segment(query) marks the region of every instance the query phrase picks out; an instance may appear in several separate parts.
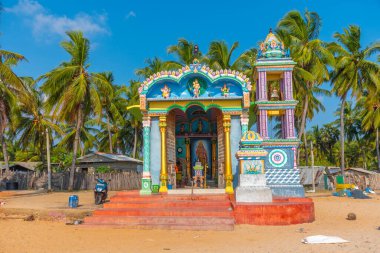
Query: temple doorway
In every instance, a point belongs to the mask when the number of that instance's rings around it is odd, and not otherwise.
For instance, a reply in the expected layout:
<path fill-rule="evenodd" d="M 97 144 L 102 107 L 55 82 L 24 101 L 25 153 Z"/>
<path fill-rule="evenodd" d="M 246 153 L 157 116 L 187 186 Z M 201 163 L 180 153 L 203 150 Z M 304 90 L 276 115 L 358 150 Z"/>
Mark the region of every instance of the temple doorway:
<path fill-rule="evenodd" d="M 168 165 L 170 171 L 170 166 L 174 166 L 176 173 L 176 188 L 181 188 L 190 187 L 195 176 L 202 175 L 204 182 L 202 188 L 214 188 L 218 187 L 218 176 L 223 173 L 218 173 L 218 169 L 224 171 L 221 168 L 224 157 L 223 148 L 223 128 L 222 113 L 220 109 L 215 108 L 211 108 L 205 111 L 201 106 L 197 105 L 189 106 L 186 111 L 176 108 L 171 110 L 168 115 L 168 132 L 167 137 L 168 155 Z"/>

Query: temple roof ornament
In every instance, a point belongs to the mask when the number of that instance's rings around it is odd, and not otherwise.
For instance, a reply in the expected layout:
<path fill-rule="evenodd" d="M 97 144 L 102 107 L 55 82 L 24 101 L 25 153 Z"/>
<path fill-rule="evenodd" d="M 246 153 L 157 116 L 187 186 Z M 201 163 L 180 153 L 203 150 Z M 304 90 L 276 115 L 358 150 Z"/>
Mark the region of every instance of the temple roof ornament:
<path fill-rule="evenodd" d="M 260 44 L 260 49 L 258 54 L 258 58 L 289 58 L 289 50 L 286 50 L 284 44 L 281 40 L 278 39 L 276 35 L 272 33 L 272 29 L 270 29 L 269 33 L 266 38 L 265 41 Z"/>
<path fill-rule="evenodd" d="M 199 64 L 193 64 L 185 66 L 177 70 L 167 70 L 156 73 L 151 76 L 144 81 L 141 85 L 139 89 L 139 94 L 146 94 L 150 87 L 154 85 L 157 81 L 164 80 L 170 80 L 178 82 L 183 78 L 191 74 L 198 74 L 206 78 L 212 82 L 216 81 L 220 78 L 230 79 L 238 82 L 241 86 L 243 90 L 247 92 L 251 91 L 252 87 L 251 83 L 248 77 L 241 72 L 229 69 L 219 70 L 213 70 L 209 67 L 205 65 Z"/>
<path fill-rule="evenodd" d="M 241 139 L 241 143 L 243 146 L 246 145 L 260 145 L 263 141 L 262 137 L 257 133 L 253 131 L 247 131 L 247 132 L 243 134 Z"/>
<path fill-rule="evenodd" d="M 247 131 L 242 135 L 240 148 L 236 154 L 236 158 L 241 159 L 247 157 L 263 157 L 267 156 L 268 152 L 261 147 L 263 140 L 261 136 L 257 133 L 253 131 Z"/>

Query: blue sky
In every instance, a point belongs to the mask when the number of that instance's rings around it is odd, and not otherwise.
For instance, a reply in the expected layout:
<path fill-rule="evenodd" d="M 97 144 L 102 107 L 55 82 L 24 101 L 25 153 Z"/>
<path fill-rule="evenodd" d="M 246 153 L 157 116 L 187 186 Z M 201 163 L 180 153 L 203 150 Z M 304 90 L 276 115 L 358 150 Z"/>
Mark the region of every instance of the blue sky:
<path fill-rule="evenodd" d="M 258 42 L 264 39 L 270 27 L 275 27 L 277 23 L 288 11 L 296 9 L 302 12 L 307 9 L 318 12 L 322 19 L 323 24 L 320 36 L 324 41 L 332 41 L 334 32 L 341 31 L 350 24 L 360 25 L 362 32 L 362 44 L 366 45 L 380 39 L 380 25 L 378 21 L 380 10 L 380 0 L 327 0 L 288 0 L 256 1 L 178 1 L 130 0 L 126 1 L 72 0 L 7 0 L 2 3 L 4 9 L 1 18 L 1 31 L 0 44 L 1 48 L 20 53 L 27 57 L 28 61 L 20 64 L 15 70 L 18 75 L 37 77 L 55 67 L 63 61 L 68 60 L 68 56 L 58 44 L 66 38 L 64 32 L 68 30 L 82 30 L 91 41 L 90 66 L 91 71 L 113 71 L 117 83 L 126 83 L 131 79 L 137 79 L 133 72 L 138 68 L 143 67 L 145 59 L 157 56 L 165 60 L 174 59 L 165 53 L 168 46 L 176 43 L 182 37 L 197 43 L 203 52 L 207 51 L 209 42 L 215 40 L 225 40 L 229 45 L 238 40 L 240 44 L 235 56 L 252 47 L 256 47 Z M 323 124 L 334 119 L 334 112 L 339 102 L 337 98 L 319 97 L 326 107 L 326 112 L 318 114 L 309 125 Z M 323 86 L 328 89 L 331 87 L 327 84 Z"/>

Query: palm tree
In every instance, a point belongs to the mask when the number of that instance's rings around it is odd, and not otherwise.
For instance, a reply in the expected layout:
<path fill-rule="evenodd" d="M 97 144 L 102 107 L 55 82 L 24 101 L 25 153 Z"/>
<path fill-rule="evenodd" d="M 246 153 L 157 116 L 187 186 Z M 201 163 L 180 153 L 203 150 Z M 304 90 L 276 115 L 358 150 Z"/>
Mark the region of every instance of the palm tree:
<path fill-rule="evenodd" d="M 196 47 L 197 47 L 194 43 L 190 42 L 183 38 L 179 38 L 177 45 L 172 45 L 168 47 L 167 52 L 169 54 L 174 54 L 178 57 L 178 62 L 166 62 L 172 66 L 173 67 L 179 68 L 183 66 L 192 64 L 193 63 L 195 58 L 196 58 L 201 61 L 203 59 L 202 55 L 200 51 L 194 52 Z"/>
<path fill-rule="evenodd" d="M 293 59 L 297 64 L 294 69 L 293 76 L 296 94 L 301 89 L 305 91 L 311 90 L 313 87 L 321 85 L 325 81 L 329 79 L 328 65 L 334 65 L 334 59 L 332 54 L 327 49 L 325 43 L 318 38 L 321 25 L 321 21 L 318 13 L 306 11 L 303 18 L 299 11 L 289 11 L 279 22 L 276 31 L 277 34 L 284 43 L 286 47 L 290 48 L 291 54 Z M 301 116 L 300 125 L 298 133 L 298 137 L 300 140 L 305 131 L 307 116 L 309 108 L 310 97 L 310 92 L 304 92 L 302 101 L 303 101 L 302 107 L 303 109 Z"/>
<path fill-rule="evenodd" d="M 6 129 L 11 126 L 14 113 L 16 113 L 18 109 L 18 102 L 17 95 L 20 99 L 25 89 L 23 84 L 20 78 L 12 71 L 12 67 L 20 61 L 26 59 L 22 55 L 12 52 L 4 50 L 0 50 L 0 140 L 2 147 L 6 171 L 9 172 L 9 162 L 8 158 L 7 145 L 4 136 Z"/>
<path fill-rule="evenodd" d="M 332 77 L 333 90 L 341 99 L 340 122 L 340 156 L 341 160 L 340 164 L 342 176 L 345 168 L 344 151 L 344 143 L 345 139 L 344 124 L 344 105 L 350 91 L 353 97 L 354 96 L 360 97 L 364 85 L 374 84 L 379 85 L 379 79 L 377 73 L 379 73 L 379 65 L 367 59 L 374 53 L 380 50 L 380 44 L 378 43 L 363 49 L 360 42 L 361 36 L 359 27 L 351 25 L 346 29 L 344 29 L 344 33 L 335 33 L 333 37 L 337 39 L 338 43 L 331 43 L 330 50 L 335 53 L 337 60 L 336 68 L 333 70 Z"/>
<path fill-rule="evenodd" d="M 125 86 L 121 87 L 113 84 L 114 80 L 113 74 L 110 72 L 101 72 L 103 73 L 96 74 L 99 79 L 103 79 L 103 81 L 108 83 L 112 88 L 113 92 L 111 94 L 107 92 L 109 90 L 99 90 L 102 102 L 103 112 L 106 118 L 106 124 L 108 135 L 109 152 L 113 154 L 113 144 L 111 128 L 111 122 L 118 124 L 125 124 L 124 117 L 123 119 L 122 112 L 126 106 L 127 102 L 126 98 L 122 96 L 127 92 Z"/>
<path fill-rule="evenodd" d="M 66 125 L 68 124 L 62 124 L 61 127 L 64 131 L 63 138 L 58 142 L 58 147 L 63 147 L 67 150 L 73 150 L 76 143 L 77 143 L 80 155 L 82 156 L 90 150 L 94 148 L 98 145 L 98 141 L 96 137 L 99 132 L 98 125 L 98 119 L 90 119 L 85 121 L 79 130 L 79 134 L 78 142 L 75 141 L 75 138 L 77 138 L 77 130 L 75 124 Z"/>
<path fill-rule="evenodd" d="M 135 71 L 136 75 L 137 75 L 143 78 L 147 78 L 158 72 L 166 70 L 178 69 L 181 66 L 176 63 L 172 62 L 165 62 L 156 57 L 152 59 L 148 59 L 144 62 L 148 65 L 146 67 L 139 69 L 138 69 Z"/>
<path fill-rule="evenodd" d="M 129 114 L 128 117 L 132 127 L 134 130 L 134 137 L 133 148 L 132 157 L 134 158 L 136 157 L 138 142 L 139 138 L 141 141 L 142 125 L 142 115 L 140 109 L 136 107 L 135 106 L 139 104 L 139 94 L 138 89 L 141 83 L 137 81 L 131 80 L 129 86 L 127 90 L 128 105 L 127 108 L 131 108 L 128 110 Z"/>
<path fill-rule="evenodd" d="M 73 141 L 73 157 L 70 171 L 69 190 L 73 190 L 74 178 L 74 174 L 76 166 L 76 160 L 80 139 L 80 131 L 88 115 L 92 112 L 99 117 L 102 113 L 102 104 L 98 90 L 107 90 L 112 94 L 112 90 L 108 82 L 89 72 L 89 65 L 88 61 L 89 57 L 90 41 L 83 36 L 82 32 L 76 31 L 71 31 L 66 33 L 70 40 L 62 42 L 61 45 L 70 56 L 70 61 L 64 62 L 59 66 L 41 77 L 44 81 L 42 89 L 48 97 L 46 103 L 47 110 L 52 111 L 53 117 L 61 121 L 65 121 L 71 124 L 75 125 L 75 137 Z"/>
<path fill-rule="evenodd" d="M 214 41 L 210 43 L 210 44 L 207 56 L 208 65 L 213 69 L 217 70 L 224 69 L 230 69 L 237 70 L 242 72 L 248 68 L 253 69 L 253 65 L 246 65 L 250 60 L 252 64 L 256 57 L 257 51 L 251 49 L 245 52 L 238 56 L 236 60 L 232 62 L 232 55 L 239 45 L 239 42 L 234 42 L 231 48 L 229 50 L 227 44 L 223 41 Z"/>
<path fill-rule="evenodd" d="M 19 118 L 19 126 L 16 131 L 16 136 L 19 136 L 18 145 L 22 150 L 26 150 L 32 145 L 34 151 L 39 157 L 40 161 L 44 162 L 44 155 L 43 151 L 46 143 L 46 129 L 50 129 L 49 133 L 50 135 L 50 140 L 53 140 L 52 136 L 53 132 L 59 134 L 63 133 L 59 126 L 55 123 L 54 123 L 49 115 L 47 115 L 43 109 L 43 96 L 41 92 L 35 88 L 36 82 L 30 77 L 25 77 L 21 79 L 24 82 L 25 86 L 29 88 L 25 94 L 25 98 L 21 104 L 21 115 Z"/>
<path fill-rule="evenodd" d="M 363 130 L 367 131 L 371 130 L 375 130 L 376 134 L 375 141 L 376 148 L 377 164 L 378 169 L 380 172 L 380 156 L 379 139 L 380 117 L 380 88 L 375 89 L 371 89 L 362 99 L 363 109 L 361 112 L 360 117 L 362 120 L 362 124 Z"/>

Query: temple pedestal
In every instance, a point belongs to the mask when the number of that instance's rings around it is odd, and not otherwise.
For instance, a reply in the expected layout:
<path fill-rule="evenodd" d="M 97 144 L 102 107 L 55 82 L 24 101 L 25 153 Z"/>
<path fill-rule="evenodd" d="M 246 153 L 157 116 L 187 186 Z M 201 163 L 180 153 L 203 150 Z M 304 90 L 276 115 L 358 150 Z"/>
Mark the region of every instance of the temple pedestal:
<path fill-rule="evenodd" d="M 243 202 L 247 203 L 260 202 L 272 202 L 272 192 L 270 188 L 266 186 L 266 181 L 265 174 L 240 174 L 239 181 L 239 186 L 235 189 L 236 195 L 236 203 Z"/>

